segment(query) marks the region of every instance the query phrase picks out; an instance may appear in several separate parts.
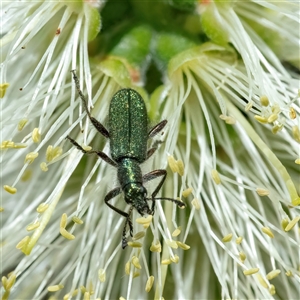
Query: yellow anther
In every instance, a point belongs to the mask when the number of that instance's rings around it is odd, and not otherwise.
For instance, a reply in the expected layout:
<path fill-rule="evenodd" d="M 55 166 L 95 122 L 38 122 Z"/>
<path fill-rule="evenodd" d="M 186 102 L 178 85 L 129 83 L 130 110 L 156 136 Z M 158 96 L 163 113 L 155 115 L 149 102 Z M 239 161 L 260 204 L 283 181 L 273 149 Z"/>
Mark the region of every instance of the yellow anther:
<path fill-rule="evenodd" d="M 170 247 L 174 249 L 177 249 L 178 247 L 177 243 L 175 242 L 177 241 L 171 240 L 166 240 L 166 244 Z"/>
<path fill-rule="evenodd" d="M 229 234 L 228 234 L 222 238 L 222 240 L 224 243 L 229 242 L 232 240 L 233 234 L 231 233 Z"/>
<path fill-rule="evenodd" d="M 140 272 L 137 271 L 133 273 L 133 278 L 139 277 L 140 276 Z"/>
<path fill-rule="evenodd" d="M 121 296 L 119 299 L 120 300 L 127 300 L 125 298 Z"/>
<path fill-rule="evenodd" d="M 4 190 L 11 194 L 15 194 L 17 191 L 18 190 L 14 187 L 12 187 L 7 185 L 2 186 L 4 187 Z"/>
<path fill-rule="evenodd" d="M 280 106 L 277 104 L 276 104 L 272 106 L 271 109 L 272 113 L 275 114 L 279 114 L 281 111 Z"/>
<path fill-rule="evenodd" d="M 139 260 L 137 256 L 133 256 L 132 259 L 132 264 L 136 267 L 134 268 L 141 269 L 141 264 L 140 266 Z"/>
<path fill-rule="evenodd" d="M 292 107 L 290 107 L 290 110 L 289 115 L 291 119 L 295 119 L 296 117 L 296 112 L 294 108 Z"/>
<path fill-rule="evenodd" d="M 133 248 L 141 248 L 142 246 L 143 245 L 139 242 L 128 242 L 128 246 L 129 246 Z"/>
<path fill-rule="evenodd" d="M 241 244 L 241 243 L 243 239 L 243 237 L 238 237 L 236 240 L 236 244 Z"/>
<path fill-rule="evenodd" d="M 261 229 L 263 233 L 267 234 L 269 237 L 274 238 L 274 234 L 273 233 L 269 227 L 262 227 Z"/>
<path fill-rule="evenodd" d="M 92 147 L 87 145 L 81 144 L 83 145 L 81 145 L 84 150 L 87 151 L 91 151 L 92 149 Z"/>
<path fill-rule="evenodd" d="M 10 291 L 16 280 L 16 274 L 13 272 L 12 271 L 9 275 L 9 276 L 6 283 L 6 291 Z"/>
<path fill-rule="evenodd" d="M 39 155 L 38 152 L 31 152 L 27 154 L 25 158 L 24 164 L 31 164 L 38 156 Z"/>
<path fill-rule="evenodd" d="M 0 207 L 0 212 L 3 212 L 4 210 L 4 208 L 2 207 Z"/>
<path fill-rule="evenodd" d="M 14 143 L 14 144 L 13 148 L 16 149 L 20 149 L 25 148 L 28 146 L 24 143 Z"/>
<path fill-rule="evenodd" d="M 252 269 L 245 270 L 243 271 L 244 275 L 248 276 L 246 275 L 252 275 L 259 272 L 259 268 L 250 268 Z"/>
<path fill-rule="evenodd" d="M 150 224 L 152 220 L 153 216 L 152 215 L 148 215 L 145 219 L 145 217 L 137 218 L 136 221 L 137 223 L 142 225 L 146 224 Z"/>
<path fill-rule="evenodd" d="M 175 254 L 175 256 L 174 257 L 170 257 L 170 260 L 173 262 L 177 264 L 179 261 L 179 256 Z"/>
<path fill-rule="evenodd" d="M 3 83 L 1 84 L 0 85 L 0 98 L 4 98 L 4 97 L 6 93 L 6 91 L 10 84 L 8 83 Z"/>
<path fill-rule="evenodd" d="M 295 161 L 296 164 L 300 165 L 300 158 L 297 158 Z"/>
<path fill-rule="evenodd" d="M 18 124 L 18 131 L 20 131 L 24 128 L 28 121 L 28 119 L 24 118 L 25 119 L 21 119 Z"/>
<path fill-rule="evenodd" d="M 64 285 L 60 284 L 58 285 L 48 286 L 47 290 L 50 292 L 55 292 L 60 290 L 64 288 Z"/>
<path fill-rule="evenodd" d="M 8 141 L 6 140 L 2 142 L 1 145 L 0 149 L 5 149 L 14 148 L 15 143 L 12 141 Z"/>
<path fill-rule="evenodd" d="M 283 126 L 283 124 L 277 125 L 279 124 L 275 125 L 272 129 L 272 133 L 275 134 L 277 134 L 278 131 L 282 130 Z"/>
<path fill-rule="evenodd" d="M 26 228 L 27 231 L 30 231 L 34 230 L 40 226 L 40 222 L 34 222 L 36 223 L 29 224 Z"/>
<path fill-rule="evenodd" d="M 250 111 L 253 106 L 253 101 L 251 101 L 253 100 L 249 101 L 245 107 L 245 111 Z"/>
<path fill-rule="evenodd" d="M 21 178 L 22 181 L 25 182 L 29 180 L 30 178 L 31 180 L 32 174 L 32 170 L 28 169 L 26 169 Z"/>
<path fill-rule="evenodd" d="M 45 172 L 49 171 L 48 170 L 48 166 L 46 162 L 42 162 L 40 165 L 41 170 Z"/>
<path fill-rule="evenodd" d="M 266 275 L 266 278 L 269 280 L 271 280 L 278 276 L 281 272 L 279 269 L 275 269 L 277 270 L 274 270 L 270 272 Z"/>
<path fill-rule="evenodd" d="M 161 264 L 164 265 L 168 265 L 172 263 L 173 262 L 169 259 L 166 259 L 162 260 Z"/>
<path fill-rule="evenodd" d="M 188 188 L 186 189 L 182 192 L 182 196 L 186 198 L 192 193 L 193 189 L 192 188 Z"/>
<path fill-rule="evenodd" d="M 62 214 L 60 222 L 60 227 L 62 228 L 66 228 L 67 222 L 67 214 L 65 213 L 63 214 Z"/>
<path fill-rule="evenodd" d="M 104 269 L 99 269 L 98 272 L 98 277 L 100 281 L 101 282 L 105 282 L 106 278 L 106 273 Z"/>
<path fill-rule="evenodd" d="M 32 139 L 34 143 L 36 143 L 40 142 L 41 136 L 40 131 L 39 133 L 39 128 L 34 128 L 33 132 L 32 133 Z"/>
<path fill-rule="evenodd" d="M 261 274 L 258 273 L 256 276 L 261 285 L 265 288 L 268 288 L 268 284 L 264 279 Z"/>
<path fill-rule="evenodd" d="M 152 243 L 150 249 L 151 252 L 161 252 L 161 244 L 158 240 L 156 244 Z"/>
<path fill-rule="evenodd" d="M 83 220 L 82 220 L 78 217 L 77 216 L 73 216 L 72 219 L 73 222 L 77 224 L 82 225 L 84 223 Z"/>
<path fill-rule="evenodd" d="M 129 260 L 125 265 L 125 272 L 128 276 L 130 274 L 131 264 Z"/>
<path fill-rule="evenodd" d="M 179 241 L 176 241 L 177 245 L 182 249 L 185 250 L 189 250 L 190 248 L 190 246 L 186 244 Z"/>
<path fill-rule="evenodd" d="M 194 198 L 191 202 L 191 203 L 194 207 L 196 210 L 200 210 L 200 203 L 198 199 L 196 198 Z"/>
<path fill-rule="evenodd" d="M 179 227 L 175 229 L 172 234 L 172 237 L 177 237 L 181 232 L 181 227 Z"/>
<path fill-rule="evenodd" d="M 254 116 L 254 117 L 256 121 L 257 121 L 263 124 L 267 124 L 268 122 L 267 118 L 257 115 Z"/>
<path fill-rule="evenodd" d="M 175 159 L 172 155 L 169 155 L 167 161 L 168 159 L 168 162 L 169 166 L 173 173 L 178 173 L 178 167 L 177 163 Z"/>
<path fill-rule="evenodd" d="M 268 118 L 268 123 L 271 123 L 275 122 L 278 118 L 278 114 L 271 114 Z"/>
<path fill-rule="evenodd" d="M 154 281 L 154 276 L 150 276 L 147 281 L 145 289 L 145 290 L 148 294 L 152 288 Z"/>
<path fill-rule="evenodd" d="M 299 143 L 300 143 L 300 132 L 299 127 L 295 125 L 295 126 L 292 127 L 292 133 L 295 140 Z"/>
<path fill-rule="evenodd" d="M 288 270 L 289 271 L 285 272 L 286 276 L 290 277 L 294 276 L 293 275 L 292 271 Z"/>
<path fill-rule="evenodd" d="M 271 284 L 269 288 L 269 293 L 272 295 L 276 294 L 276 291 L 275 286 Z"/>
<path fill-rule="evenodd" d="M 8 291 L 7 288 L 7 280 L 8 280 L 6 276 L 3 276 L 2 278 L 2 282 L 3 288 L 7 291 Z"/>
<path fill-rule="evenodd" d="M 145 236 L 145 232 L 143 231 L 141 231 L 137 233 L 132 237 L 133 242 L 134 241 L 141 239 Z"/>
<path fill-rule="evenodd" d="M 49 206 L 50 205 L 46 203 L 42 203 L 37 207 L 36 211 L 39 213 L 42 213 L 46 211 Z"/>
<path fill-rule="evenodd" d="M 231 116 L 227 116 L 222 114 L 219 116 L 221 120 L 223 120 L 228 124 L 232 125 L 236 123 L 236 119 Z"/>
<path fill-rule="evenodd" d="M 240 252 L 239 253 L 239 257 L 240 261 L 244 263 L 244 262 L 246 259 L 247 258 L 245 253 L 242 251 Z"/>
<path fill-rule="evenodd" d="M 268 196 L 270 192 L 269 191 L 269 190 L 261 188 L 257 188 L 256 191 L 259 196 Z"/>
<path fill-rule="evenodd" d="M 75 236 L 68 232 L 65 228 L 61 227 L 60 228 L 60 234 L 64 237 L 69 240 L 74 240 L 75 238 Z"/>
<path fill-rule="evenodd" d="M 85 292 L 84 294 L 84 298 L 82 299 L 86 300 L 90 300 L 90 293 L 89 292 Z"/>
<path fill-rule="evenodd" d="M 220 180 L 219 174 L 217 170 L 212 170 L 211 173 L 212 178 L 217 185 L 219 185 L 221 182 L 221 178 Z"/>
<path fill-rule="evenodd" d="M 184 175 L 184 164 L 182 160 L 179 160 L 177 161 L 178 173 L 181 177 L 182 176 Z"/>
<path fill-rule="evenodd" d="M 16 245 L 16 249 L 22 250 L 28 243 L 30 239 L 30 238 L 31 237 L 27 236 L 25 237 Z"/>
<path fill-rule="evenodd" d="M 269 100 L 267 96 L 266 95 L 262 95 L 260 98 L 260 102 L 262 106 L 266 106 L 265 107 L 269 105 Z"/>
<path fill-rule="evenodd" d="M 291 230 L 296 224 L 300 219 L 300 216 L 297 217 L 295 217 L 292 221 L 291 220 L 285 228 L 286 233 L 287 232 Z"/>
<path fill-rule="evenodd" d="M 84 294 L 87 290 L 85 286 L 81 285 L 80 288 L 82 294 Z"/>
<path fill-rule="evenodd" d="M 50 144 L 47 148 L 46 153 L 46 158 L 47 162 L 50 162 L 57 158 L 61 155 L 63 151 L 61 147 L 58 146 L 58 147 L 53 148 L 52 144 L 51 146 Z"/>

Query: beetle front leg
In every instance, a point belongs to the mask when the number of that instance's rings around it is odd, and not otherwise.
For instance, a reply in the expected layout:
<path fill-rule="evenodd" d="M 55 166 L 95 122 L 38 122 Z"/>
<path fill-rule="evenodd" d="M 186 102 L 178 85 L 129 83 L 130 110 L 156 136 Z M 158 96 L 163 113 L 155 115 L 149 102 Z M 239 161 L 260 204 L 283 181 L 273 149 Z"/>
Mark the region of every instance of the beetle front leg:
<path fill-rule="evenodd" d="M 78 78 L 75 72 L 75 70 L 72 70 L 73 77 L 74 83 L 75 81 L 76 88 L 81 99 L 88 116 L 90 120 L 93 125 L 97 130 L 97 131 L 101 133 L 104 137 L 109 138 L 109 133 L 107 129 L 97 120 L 93 117 L 92 117 L 88 107 L 87 101 L 80 88 L 80 86 Z"/>
<path fill-rule="evenodd" d="M 130 230 L 130 234 L 132 237 L 133 233 L 133 227 L 132 222 L 130 218 L 131 212 L 132 214 L 133 207 L 131 207 L 128 213 L 125 212 L 119 209 L 112 205 L 107 201 L 109 201 L 121 193 L 122 191 L 121 187 L 117 187 L 109 192 L 105 197 L 104 200 L 107 205 L 113 210 L 121 215 L 126 218 L 122 236 L 122 246 L 123 250 L 127 245 L 126 232 L 127 223 L 128 225 Z"/>

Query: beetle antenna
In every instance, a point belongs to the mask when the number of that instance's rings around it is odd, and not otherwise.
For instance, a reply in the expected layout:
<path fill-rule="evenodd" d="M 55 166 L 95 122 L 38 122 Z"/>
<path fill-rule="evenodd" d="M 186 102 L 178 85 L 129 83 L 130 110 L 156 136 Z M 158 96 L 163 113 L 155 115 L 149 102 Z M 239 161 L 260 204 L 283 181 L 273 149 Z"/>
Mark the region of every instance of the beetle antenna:
<path fill-rule="evenodd" d="M 147 200 L 153 200 L 151 201 L 158 200 L 167 200 L 172 202 L 176 204 L 180 207 L 185 207 L 185 203 L 184 203 L 181 201 L 171 198 L 164 197 L 161 197 L 157 198 L 147 198 Z"/>

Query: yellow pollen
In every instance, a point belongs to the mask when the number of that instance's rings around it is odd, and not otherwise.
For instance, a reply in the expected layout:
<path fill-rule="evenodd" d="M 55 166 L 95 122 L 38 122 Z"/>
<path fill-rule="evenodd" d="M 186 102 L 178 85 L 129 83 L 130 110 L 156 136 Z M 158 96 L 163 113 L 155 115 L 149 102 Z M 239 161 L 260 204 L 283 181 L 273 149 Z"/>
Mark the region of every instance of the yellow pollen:
<path fill-rule="evenodd" d="M 175 229 L 172 234 L 172 237 L 177 237 L 181 232 L 181 227 L 179 227 Z"/>
<path fill-rule="evenodd" d="M 132 237 L 133 242 L 134 241 L 141 239 L 145 236 L 145 232 L 143 231 L 141 231 L 137 233 Z"/>
<path fill-rule="evenodd" d="M 290 107 L 290 110 L 289 115 L 291 119 L 295 119 L 296 117 L 296 112 L 294 108 L 292 107 Z"/>
<path fill-rule="evenodd" d="M 232 125 L 236 123 L 236 119 L 231 116 L 227 116 L 222 114 L 218 117 L 220 117 L 220 119 L 225 121 L 225 123 Z"/>
<path fill-rule="evenodd" d="M 18 131 L 22 131 L 23 127 L 24 128 L 28 121 L 28 119 L 24 118 L 25 119 L 21 119 L 18 124 Z"/>
<path fill-rule="evenodd" d="M 272 123 L 278 119 L 278 114 L 271 114 L 268 118 L 268 123 Z"/>
<path fill-rule="evenodd" d="M 6 91 L 10 84 L 8 83 L 3 83 L 1 84 L 0 85 L 0 98 L 4 98 L 4 97 L 6 93 Z"/>
<path fill-rule="evenodd" d="M 244 262 L 246 259 L 247 258 L 245 253 L 242 251 L 240 252 L 239 253 L 239 257 L 240 261 L 244 263 Z"/>
<path fill-rule="evenodd" d="M 90 293 L 89 292 L 85 292 L 84 294 L 84 298 L 82 299 L 86 300 L 90 300 Z"/>
<path fill-rule="evenodd" d="M 83 286 L 80 286 L 81 293 L 83 294 L 87 291 L 86 287 L 82 285 Z"/>
<path fill-rule="evenodd" d="M 241 243 L 243 239 L 243 237 L 238 237 L 236 240 L 236 244 L 241 244 Z"/>
<path fill-rule="evenodd" d="M 268 284 L 264 279 L 261 274 L 258 273 L 256 276 L 261 285 L 265 288 L 268 288 Z"/>
<path fill-rule="evenodd" d="M 297 158 L 295 161 L 296 164 L 300 165 L 300 158 Z"/>
<path fill-rule="evenodd" d="M 250 268 L 252 269 L 245 270 L 243 271 L 244 275 L 249 276 L 247 275 L 252 275 L 259 272 L 259 268 Z"/>
<path fill-rule="evenodd" d="M 25 158 L 24 164 L 28 164 L 28 165 L 32 163 L 38 156 L 39 155 L 38 152 L 31 152 L 27 154 Z"/>
<path fill-rule="evenodd" d="M 231 233 L 227 235 L 222 238 L 222 240 L 224 243 L 229 242 L 232 240 L 233 234 Z"/>
<path fill-rule="evenodd" d="M 188 188 L 186 189 L 182 192 L 182 196 L 186 198 L 192 193 L 193 189 L 192 188 Z"/>
<path fill-rule="evenodd" d="M 173 173 L 178 173 L 178 168 L 175 158 L 171 155 L 169 155 L 167 161 L 168 159 L 168 162 L 169 166 Z"/>
<path fill-rule="evenodd" d="M 58 285 L 48 286 L 47 290 L 50 292 L 55 292 L 60 290 L 64 288 L 64 285 L 60 284 Z"/>
<path fill-rule="evenodd" d="M 100 281 L 101 282 L 105 282 L 106 278 L 106 273 L 104 269 L 99 269 L 98 272 L 98 277 Z"/>
<path fill-rule="evenodd" d="M 175 254 L 175 256 L 174 257 L 170 257 L 170 260 L 173 262 L 177 264 L 179 261 L 179 256 Z"/>
<path fill-rule="evenodd" d="M 54 149 L 52 145 L 50 145 L 47 147 L 46 154 L 46 158 L 47 162 L 50 162 L 54 160 L 59 157 L 62 153 L 63 152 L 62 148 L 58 146 L 59 147 L 54 147 Z"/>
<path fill-rule="evenodd" d="M 83 220 L 82 220 L 78 217 L 77 216 L 73 216 L 72 219 L 73 222 L 77 224 L 82 225 L 84 223 Z"/>
<path fill-rule="evenodd" d="M 297 223 L 300 219 L 300 216 L 299 216 L 297 217 L 296 217 L 291 221 L 289 223 L 286 227 L 285 230 L 287 232 L 291 230 Z"/>
<path fill-rule="evenodd" d="M 276 291 L 275 286 L 271 284 L 269 288 L 269 293 L 272 295 L 276 294 Z"/>
<path fill-rule="evenodd" d="M 292 271 L 288 270 L 285 274 L 287 275 L 285 276 L 292 277 L 293 275 Z"/>
<path fill-rule="evenodd" d="M 166 244 L 170 247 L 174 249 L 177 249 L 178 247 L 177 243 L 175 242 L 177 241 L 171 240 L 166 240 Z"/>
<path fill-rule="evenodd" d="M 152 288 L 154 281 L 154 276 L 150 276 L 147 281 L 145 289 L 145 290 L 148 294 Z"/>
<path fill-rule="evenodd" d="M 137 223 L 142 225 L 146 224 L 150 224 L 152 220 L 153 216 L 152 215 L 148 215 L 145 219 L 145 217 L 137 218 L 136 221 Z"/>
<path fill-rule="evenodd" d="M 127 300 L 125 298 L 121 296 L 119 299 L 120 300 Z"/>
<path fill-rule="evenodd" d="M 14 144 L 13 148 L 16 149 L 20 149 L 25 148 L 28 146 L 24 143 L 14 143 Z"/>
<path fill-rule="evenodd" d="M 64 228 L 60 227 L 60 234 L 64 237 L 69 240 L 74 240 L 75 238 L 75 236 L 70 233 Z"/>
<path fill-rule="evenodd" d="M 12 187 L 7 185 L 2 186 L 4 187 L 4 190 L 11 194 L 15 194 L 17 191 L 18 190 L 14 187 Z"/>
<path fill-rule="evenodd" d="M 129 260 L 125 265 L 125 274 L 129 275 L 130 274 L 131 264 Z"/>
<path fill-rule="evenodd" d="M 40 222 L 34 222 L 36 223 L 29 224 L 26 228 L 27 231 L 30 231 L 34 230 L 40 226 Z"/>
<path fill-rule="evenodd" d="M 42 213 L 46 211 L 49 206 L 50 205 L 46 203 L 42 203 L 37 207 L 36 211 L 39 213 Z"/>
<path fill-rule="evenodd" d="M 150 249 L 151 252 L 161 252 L 161 244 L 158 240 L 156 244 L 152 243 Z"/>
<path fill-rule="evenodd" d="M 134 256 L 132 258 L 132 263 L 137 269 L 141 269 L 141 265 L 140 265 L 138 257 Z"/>
<path fill-rule="evenodd" d="M 263 124 L 267 124 L 268 122 L 267 118 L 257 115 L 254 116 L 254 117 L 257 122 L 258 120 L 258 122 Z"/>
<path fill-rule="evenodd" d="M 66 228 L 67 222 L 67 214 L 66 213 L 62 214 L 62 216 L 60 222 L 60 227 L 62 228 Z"/>
<path fill-rule="evenodd" d="M 48 166 L 46 162 L 42 162 L 40 165 L 40 167 L 43 172 L 47 172 L 48 170 Z"/>
<path fill-rule="evenodd" d="M 5 276 L 2 277 L 2 282 L 3 288 L 7 291 L 8 291 L 7 286 L 7 277 Z"/>
<path fill-rule="evenodd" d="M 196 198 L 194 198 L 191 202 L 191 203 L 196 210 L 200 210 L 200 204 L 198 199 Z"/>
<path fill-rule="evenodd" d="M 6 282 L 6 291 L 10 291 L 16 280 L 16 274 L 13 272 L 12 271 L 9 275 L 9 276 Z"/>
<path fill-rule="evenodd" d="M 137 271 L 133 273 L 133 278 L 139 277 L 140 276 L 140 272 Z"/>
<path fill-rule="evenodd" d="M 91 151 L 92 149 L 92 147 L 87 145 L 81 144 L 83 145 L 81 145 L 84 150 L 87 151 Z"/>
<path fill-rule="evenodd" d="M 269 237 L 274 238 L 274 234 L 273 233 L 269 227 L 262 227 L 261 229 L 263 233 L 267 234 Z"/>
<path fill-rule="evenodd" d="M 15 146 L 14 142 L 5 140 L 5 142 L 4 140 L 1 144 L 1 149 L 3 149 L 14 148 L 14 144 Z"/>
<path fill-rule="evenodd" d="M 173 262 L 169 259 L 166 259 L 162 260 L 161 264 L 164 265 L 168 265 L 172 263 Z"/>
<path fill-rule="evenodd" d="M 281 272 L 279 269 L 275 269 L 277 270 L 274 270 L 270 272 L 266 275 L 266 278 L 269 280 L 271 280 L 279 275 Z"/>
<path fill-rule="evenodd" d="M 34 128 L 33 132 L 32 133 L 32 139 L 34 143 L 36 143 L 40 142 L 41 136 L 39 130 L 39 128 Z"/>
<path fill-rule="evenodd" d="M 211 173 L 212 178 L 217 185 L 219 185 L 221 182 L 221 178 L 220 180 L 219 174 L 217 170 L 212 170 Z"/>
<path fill-rule="evenodd" d="M 300 143 L 300 131 L 298 127 L 298 125 L 297 127 L 296 125 L 292 127 L 292 133 L 295 140 L 299 143 Z"/>
<path fill-rule="evenodd" d="M 181 176 L 185 175 L 184 174 L 184 164 L 182 160 L 178 160 L 177 162 L 178 170 L 178 174 Z"/>
<path fill-rule="evenodd" d="M 256 191 L 259 196 L 268 196 L 270 192 L 269 191 L 269 190 L 261 188 L 257 188 Z"/>
<path fill-rule="evenodd" d="M 28 243 L 30 239 L 30 238 L 31 237 L 27 236 L 25 237 L 16 245 L 16 249 L 20 249 L 19 250 L 23 249 L 24 245 L 25 246 L 25 248 Z"/>
<path fill-rule="evenodd" d="M 182 249 L 185 250 L 189 250 L 190 248 L 190 246 L 186 244 L 179 241 L 176 241 L 177 245 Z"/>
<path fill-rule="evenodd" d="M 262 95 L 260 98 L 260 101 L 261 105 L 267 107 L 269 104 L 269 100 L 267 96 L 266 95 Z"/>
<path fill-rule="evenodd" d="M 142 246 L 143 245 L 139 242 L 128 242 L 128 246 L 129 246 L 133 248 L 141 248 Z"/>

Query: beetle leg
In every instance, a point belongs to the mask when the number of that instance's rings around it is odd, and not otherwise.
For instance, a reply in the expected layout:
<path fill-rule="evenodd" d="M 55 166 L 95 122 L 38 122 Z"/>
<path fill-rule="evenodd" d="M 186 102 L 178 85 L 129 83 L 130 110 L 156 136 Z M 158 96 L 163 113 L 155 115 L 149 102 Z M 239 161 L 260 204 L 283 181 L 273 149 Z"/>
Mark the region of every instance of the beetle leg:
<path fill-rule="evenodd" d="M 104 137 L 109 138 L 109 133 L 107 129 L 97 120 L 93 117 L 92 117 L 88 108 L 88 105 L 85 97 L 80 89 L 80 86 L 78 78 L 75 72 L 75 70 L 72 70 L 73 77 L 76 87 L 76 88 L 81 99 L 88 116 L 91 122 L 97 130 L 97 131 L 101 133 Z"/>
<path fill-rule="evenodd" d="M 102 159 L 109 164 L 115 167 L 117 167 L 118 166 L 116 162 L 115 162 L 104 153 L 105 152 L 92 150 L 90 151 L 84 150 L 75 140 L 68 136 L 65 138 L 68 139 L 76 148 L 80 150 L 85 154 L 96 154 Z"/>
<path fill-rule="evenodd" d="M 121 193 L 122 191 L 121 187 L 117 187 L 109 192 L 105 197 L 104 200 L 107 205 L 113 210 L 121 215 L 126 218 L 126 219 L 123 231 L 122 240 L 122 246 L 123 250 L 127 245 L 126 232 L 127 223 L 128 225 L 130 230 L 130 234 L 132 237 L 133 231 L 133 227 L 132 222 L 130 218 L 133 207 L 130 208 L 128 213 L 125 212 L 119 209 L 112 205 L 107 201 L 109 201 Z"/>
<path fill-rule="evenodd" d="M 167 123 L 167 120 L 164 120 L 162 121 L 156 125 L 149 131 L 148 135 L 148 139 L 153 137 L 157 134 L 164 128 Z"/>

